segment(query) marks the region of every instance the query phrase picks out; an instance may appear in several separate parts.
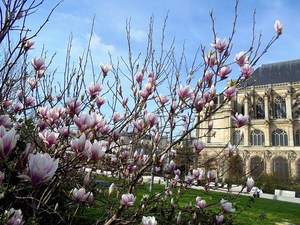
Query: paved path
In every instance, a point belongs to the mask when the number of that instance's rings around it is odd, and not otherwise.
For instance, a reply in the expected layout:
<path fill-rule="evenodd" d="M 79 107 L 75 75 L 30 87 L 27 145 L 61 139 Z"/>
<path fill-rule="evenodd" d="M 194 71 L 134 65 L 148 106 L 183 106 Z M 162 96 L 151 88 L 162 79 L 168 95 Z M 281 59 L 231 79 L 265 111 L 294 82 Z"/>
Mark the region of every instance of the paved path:
<path fill-rule="evenodd" d="M 275 195 L 264 193 L 260 193 L 260 198 L 268 199 L 272 200 L 276 200 L 288 202 L 296 203 L 300 204 L 300 198 Z M 230 191 L 237 194 L 241 191 L 242 187 L 242 186 L 233 185 L 233 186 Z M 164 179 L 159 177 L 154 177 L 154 183 L 157 183 L 164 184 Z M 150 183 L 151 177 L 152 176 L 143 176 L 143 179 L 145 183 Z M 215 191 L 223 192 L 227 192 L 227 189 L 223 189 L 219 188 L 214 190 Z M 201 190 L 199 189 L 204 189 L 203 187 L 199 186 L 191 186 L 191 188 Z M 246 193 L 241 193 L 242 195 L 247 196 L 253 195 L 253 193 L 248 193 L 244 192 Z"/>

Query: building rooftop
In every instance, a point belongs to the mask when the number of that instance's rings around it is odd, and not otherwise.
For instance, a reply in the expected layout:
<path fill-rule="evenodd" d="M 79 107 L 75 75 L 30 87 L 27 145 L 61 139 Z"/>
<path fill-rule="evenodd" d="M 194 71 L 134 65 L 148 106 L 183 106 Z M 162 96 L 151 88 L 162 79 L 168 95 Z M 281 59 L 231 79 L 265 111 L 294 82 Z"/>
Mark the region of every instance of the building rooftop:
<path fill-rule="evenodd" d="M 274 84 L 292 82 L 296 82 L 300 81 L 300 59 L 296 59 L 296 60 L 285 61 L 281 62 L 266 64 L 264 64 L 256 69 L 250 78 L 241 85 L 242 86 L 256 86 L 261 85 Z"/>

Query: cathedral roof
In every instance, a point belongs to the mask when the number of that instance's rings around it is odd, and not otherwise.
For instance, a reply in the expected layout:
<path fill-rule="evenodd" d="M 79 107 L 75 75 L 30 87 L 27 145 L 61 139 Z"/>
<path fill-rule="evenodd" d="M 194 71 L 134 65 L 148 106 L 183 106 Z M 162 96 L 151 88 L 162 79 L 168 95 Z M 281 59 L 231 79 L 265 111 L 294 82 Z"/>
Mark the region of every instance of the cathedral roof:
<path fill-rule="evenodd" d="M 296 60 L 285 61 L 281 62 L 266 64 L 264 64 L 256 69 L 249 79 L 242 85 L 244 86 L 256 86 L 261 85 L 274 84 L 292 82 L 296 82 L 300 81 L 300 59 L 296 59 Z"/>

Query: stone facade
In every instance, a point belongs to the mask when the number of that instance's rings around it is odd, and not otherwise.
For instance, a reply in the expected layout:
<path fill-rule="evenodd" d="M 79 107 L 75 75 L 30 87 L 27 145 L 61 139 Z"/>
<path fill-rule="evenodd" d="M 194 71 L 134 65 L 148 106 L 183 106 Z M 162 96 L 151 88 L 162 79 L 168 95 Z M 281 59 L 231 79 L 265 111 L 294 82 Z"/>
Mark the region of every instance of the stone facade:
<path fill-rule="evenodd" d="M 237 151 L 244 173 L 250 174 L 255 177 L 263 173 L 272 174 L 277 174 L 286 177 L 300 179 L 300 60 L 290 61 L 264 65 L 256 70 L 250 79 L 240 87 L 236 97 L 223 107 L 218 113 L 213 116 L 214 122 L 214 129 L 216 132 L 213 136 L 208 134 L 208 123 L 202 123 L 195 133 L 195 138 L 200 139 L 206 143 L 207 147 L 203 153 L 211 157 L 217 155 L 225 149 L 229 141 L 236 146 Z M 235 128 L 231 116 L 237 112 L 249 116 L 249 124 L 240 128 Z M 221 94 L 215 101 L 216 105 L 223 101 Z M 224 170 L 221 165 L 216 165 L 218 170 Z M 201 120 L 202 115 L 198 115 L 196 120 Z M 199 165 L 204 164 L 199 156 Z"/>

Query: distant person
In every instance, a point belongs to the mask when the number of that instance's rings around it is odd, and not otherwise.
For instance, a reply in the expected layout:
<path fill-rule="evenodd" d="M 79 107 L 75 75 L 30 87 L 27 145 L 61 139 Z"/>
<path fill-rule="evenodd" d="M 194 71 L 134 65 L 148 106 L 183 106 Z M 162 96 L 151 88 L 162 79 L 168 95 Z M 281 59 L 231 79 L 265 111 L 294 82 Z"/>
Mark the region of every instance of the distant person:
<path fill-rule="evenodd" d="M 257 197 L 258 199 L 260 196 L 260 189 L 258 188 L 256 188 L 254 192 L 253 197 Z"/>

